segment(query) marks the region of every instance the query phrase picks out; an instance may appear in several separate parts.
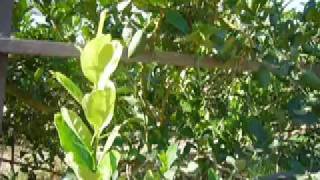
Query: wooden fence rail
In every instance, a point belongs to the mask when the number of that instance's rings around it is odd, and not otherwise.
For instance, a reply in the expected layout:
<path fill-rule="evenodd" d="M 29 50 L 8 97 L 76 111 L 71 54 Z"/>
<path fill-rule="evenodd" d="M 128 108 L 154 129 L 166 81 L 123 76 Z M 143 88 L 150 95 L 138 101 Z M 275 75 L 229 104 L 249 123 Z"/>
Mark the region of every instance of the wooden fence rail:
<path fill-rule="evenodd" d="M 39 40 L 25 40 L 5 38 L 0 38 L 0 53 L 4 53 L 17 54 L 38 56 L 57 57 L 73 57 L 78 58 L 80 55 L 78 48 L 74 45 L 70 43 L 54 42 Z M 128 58 L 127 54 L 127 49 L 125 49 L 121 59 L 121 61 L 128 63 L 133 62 L 137 62 L 150 63 L 154 62 L 159 64 L 168 65 L 187 67 L 194 67 L 198 66 L 202 68 L 233 68 L 234 64 L 226 64 L 212 57 L 202 57 L 198 58 L 195 56 L 186 54 L 182 54 L 175 52 L 149 52 L 147 51 L 139 54 L 131 58 Z M 256 62 L 246 62 L 237 67 L 242 70 L 256 71 L 259 68 L 260 64 Z"/>

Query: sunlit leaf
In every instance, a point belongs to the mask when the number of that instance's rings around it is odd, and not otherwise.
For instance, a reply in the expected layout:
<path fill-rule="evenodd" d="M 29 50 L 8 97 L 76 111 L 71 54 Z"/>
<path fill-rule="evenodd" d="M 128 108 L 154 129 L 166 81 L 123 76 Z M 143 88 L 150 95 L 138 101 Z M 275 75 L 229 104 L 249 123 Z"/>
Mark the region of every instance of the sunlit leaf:
<path fill-rule="evenodd" d="M 99 80 L 100 76 L 104 70 L 106 65 L 113 59 L 114 52 L 115 50 L 113 45 L 111 42 L 111 36 L 109 35 L 100 35 L 87 43 L 82 52 L 80 57 L 81 61 L 81 67 L 84 74 L 92 83 L 97 84 Z"/>
<path fill-rule="evenodd" d="M 94 128 L 95 133 L 99 133 L 108 125 L 112 118 L 114 109 L 114 105 L 116 96 L 116 94 L 114 86 L 110 86 L 108 87 L 107 87 L 103 90 L 95 90 L 90 93 L 85 95 L 83 99 L 82 104 L 85 114 L 89 122 Z"/>
<path fill-rule="evenodd" d="M 96 178 L 96 174 L 93 172 L 94 166 L 92 155 L 74 132 L 67 124 L 63 119 L 61 114 L 59 113 L 57 114 L 56 114 L 54 119 L 55 125 L 57 129 L 60 141 L 60 143 L 62 147 L 66 153 L 66 161 L 71 168 L 75 171 L 75 173 L 79 179 L 83 179 L 84 180 L 90 178 L 88 179 Z"/>
<path fill-rule="evenodd" d="M 120 160 L 121 156 L 120 153 L 114 150 L 111 151 L 107 152 L 103 155 L 103 156 L 101 160 L 98 164 L 98 172 L 100 173 L 103 180 L 108 180 L 112 177 L 117 176 L 117 170 L 118 164 Z"/>
<path fill-rule="evenodd" d="M 39 81 L 39 80 L 43 74 L 44 72 L 44 68 L 43 67 L 39 67 L 34 74 L 34 79 L 35 81 Z"/>
<path fill-rule="evenodd" d="M 85 144 L 88 149 L 91 149 L 91 145 L 92 135 L 89 129 L 88 128 L 77 114 L 74 112 L 65 108 L 61 108 L 61 114 L 64 120 L 67 124 L 73 131 L 82 142 L 84 144 Z"/>
<path fill-rule="evenodd" d="M 110 85 L 110 79 L 109 81 L 111 75 L 115 70 L 117 67 L 122 55 L 123 48 L 119 41 L 115 41 L 115 39 L 112 43 L 113 49 L 114 49 L 112 57 L 107 63 L 104 67 L 102 72 L 100 75 L 98 83 L 98 89 L 104 89 L 105 87 Z"/>
<path fill-rule="evenodd" d="M 71 95 L 75 100 L 81 104 L 82 98 L 83 98 L 83 94 L 79 87 L 70 79 L 61 73 L 57 72 L 52 73 L 57 80 Z"/>
<path fill-rule="evenodd" d="M 141 41 L 142 36 L 143 38 L 144 31 L 142 30 L 138 30 L 134 35 L 132 38 L 130 43 L 128 47 L 128 57 L 130 57 L 135 53 L 136 49 L 140 43 Z"/>
<path fill-rule="evenodd" d="M 118 126 L 114 127 L 114 128 L 109 135 L 107 140 L 104 146 L 103 150 L 103 154 L 107 152 L 111 147 L 115 139 L 119 134 L 118 132 L 119 132 L 121 126 Z"/>
<path fill-rule="evenodd" d="M 168 166 L 171 167 L 171 166 L 175 160 L 176 160 L 178 156 L 177 157 L 178 146 L 176 145 L 173 145 L 169 146 L 166 152 L 166 154 L 168 162 Z"/>

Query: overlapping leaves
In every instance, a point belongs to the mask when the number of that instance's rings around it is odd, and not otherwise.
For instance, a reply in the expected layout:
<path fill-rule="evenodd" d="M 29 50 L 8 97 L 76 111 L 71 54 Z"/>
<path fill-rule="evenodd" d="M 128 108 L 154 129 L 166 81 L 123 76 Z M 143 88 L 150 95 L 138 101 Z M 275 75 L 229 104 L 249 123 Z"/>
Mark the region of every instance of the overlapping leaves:
<path fill-rule="evenodd" d="M 97 37 L 87 43 L 81 53 L 81 67 L 84 75 L 93 85 L 92 91 L 84 95 L 78 86 L 67 77 L 60 73 L 54 73 L 55 78 L 62 84 L 71 95 L 82 107 L 89 126 L 74 112 L 62 107 L 61 112 L 55 115 L 55 123 L 59 136 L 62 147 L 66 152 L 68 165 L 72 168 L 79 179 L 86 179 L 107 180 L 117 176 L 117 165 L 120 159 L 120 155 L 116 150 L 108 151 L 118 133 L 120 126 L 117 126 L 110 136 L 102 152 L 98 149 L 101 134 L 104 128 L 106 128 L 112 119 L 114 109 L 114 105 L 116 97 L 116 89 L 113 83 L 110 79 L 111 74 L 115 71 L 122 54 L 122 46 L 119 41 L 112 40 L 110 35 L 104 35 L 99 32 Z M 100 32 L 104 22 L 100 22 Z M 92 133 L 90 129 L 94 129 Z"/>

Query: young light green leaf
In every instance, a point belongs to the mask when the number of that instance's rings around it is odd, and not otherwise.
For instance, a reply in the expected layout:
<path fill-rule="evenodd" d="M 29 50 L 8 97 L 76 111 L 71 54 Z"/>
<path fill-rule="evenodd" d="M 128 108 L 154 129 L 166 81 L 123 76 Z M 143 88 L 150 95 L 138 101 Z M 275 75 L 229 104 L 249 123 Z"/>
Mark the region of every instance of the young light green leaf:
<path fill-rule="evenodd" d="M 43 67 L 39 67 L 34 74 L 34 81 L 37 81 L 35 82 L 39 81 L 39 80 L 43 74 L 44 72 L 44 68 Z"/>
<path fill-rule="evenodd" d="M 102 155 L 103 154 L 105 154 L 111 147 L 115 139 L 119 134 L 119 131 L 121 126 L 116 126 L 109 135 L 109 136 L 106 142 L 104 147 Z"/>
<path fill-rule="evenodd" d="M 116 69 L 121 58 L 122 53 L 123 49 L 123 48 L 120 42 L 115 40 L 111 42 L 114 48 L 114 52 L 111 60 L 106 64 L 102 73 L 99 78 L 98 87 L 98 89 L 104 89 L 108 84 L 110 80 L 109 80 L 111 75 L 115 70 Z"/>
<path fill-rule="evenodd" d="M 91 154 L 74 132 L 63 119 L 61 114 L 59 113 L 55 115 L 54 119 L 55 125 L 59 135 L 60 143 L 62 147 L 67 154 L 67 162 L 70 167 L 74 170 L 76 174 L 79 179 L 85 179 L 94 177 L 95 175 L 93 172 L 94 166 L 94 162 Z"/>
<path fill-rule="evenodd" d="M 81 67 L 84 74 L 88 80 L 89 80 L 96 85 L 97 84 L 100 77 L 100 76 L 104 70 L 105 66 L 111 61 L 115 50 L 113 45 L 111 42 L 111 36 L 109 35 L 100 35 L 87 43 L 82 52 L 80 57 L 81 61 Z"/>
<path fill-rule="evenodd" d="M 177 152 L 178 148 L 177 145 L 172 145 L 170 146 L 169 146 L 166 152 L 166 154 L 168 162 L 168 165 L 170 168 L 173 163 L 177 158 Z"/>
<path fill-rule="evenodd" d="M 161 162 L 161 166 L 160 170 L 163 174 L 164 173 L 170 170 L 171 167 L 173 163 L 177 158 L 177 145 L 173 145 L 169 146 L 166 152 L 162 152 L 159 154 L 159 158 Z"/>
<path fill-rule="evenodd" d="M 61 73 L 59 72 L 54 72 L 53 74 L 54 76 L 57 80 L 70 94 L 75 100 L 81 104 L 82 98 L 83 98 L 83 94 L 79 87 L 70 79 Z"/>
<path fill-rule="evenodd" d="M 165 173 L 168 169 L 169 171 L 170 166 L 169 168 L 167 156 L 165 152 L 161 152 L 158 156 L 161 163 L 160 172 L 163 173 Z"/>
<path fill-rule="evenodd" d="M 119 152 L 118 152 L 114 150 L 109 152 L 108 152 L 104 154 L 102 159 L 98 164 L 98 172 L 100 173 L 101 177 L 102 180 L 110 180 L 117 172 L 117 167 L 121 157 Z"/>
<path fill-rule="evenodd" d="M 62 109 L 61 107 L 61 114 L 64 120 L 67 124 L 73 131 L 81 141 L 88 149 L 91 149 L 91 145 L 92 135 L 90 131 L 87 126 L 86 126 L 78 115 L 74 112 L 63 107 Z"/>
<path fill-rule="evenodd" d="M 89 122 L 94 128 L 95 134 L 99 133 L 108 125 L 112 118 L 114 110 L 114 106 L 116 95 L 115 89 L 114 86 L 112 87 L 107 87 L 103 90 L 95 90 L 90 93 L 91 94 L 86 94 L 83 99 L 82 104 L 84 111 L 85 114 Z"/>
<path fill-rule="evenodd" d="M 130 43 L 128 47 L 128 56 L 129 58 L 132 57 L 132 56 L 136 50 L 138 46 L 139 45 L 141 40 L 143 36 L 144 31 L 142 30 L 138 30 L 134 35 L 132 38 Z"/>

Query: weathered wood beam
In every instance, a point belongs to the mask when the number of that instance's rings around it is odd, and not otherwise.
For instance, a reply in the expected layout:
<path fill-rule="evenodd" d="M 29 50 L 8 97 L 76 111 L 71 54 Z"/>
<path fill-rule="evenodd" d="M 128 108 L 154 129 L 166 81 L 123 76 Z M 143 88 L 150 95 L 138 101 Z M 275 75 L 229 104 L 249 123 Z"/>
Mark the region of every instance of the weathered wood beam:
<path fill-rule="evenodd" d="M 0 38 L 0 52 L 14 54 L 31 55 L 44 56 L 65 57 L 79 57 L 80 53 L 78 49 L 72 44 L 71 43 L 53 42 L 48 41 L 32 40 L 22 40 L 6 38 Z"/>
<path fill-rule="evenodd" d="M 11 23 L 13 7 L 14 0 L 1 0 L 0 11 L 0 37 L 9 37 L 10 35 L 11 27 Z M 8 56 L 6 52 L 0 52 L 0 136 L 1 138 L 3 132 L 2 130 L 3 110 L 4 109 L 5 93 L 6 75 L 8 60 Z"/>
<path fill-rule="evenodd" d="M 211 57 L 203 57 L 199 59 L 192 55 L 182 54 L 175 52 L 146 52 L 138 54 L 132 58 L 128 58 L 127 54 L 127 49 L 125 49 L 121 60 L 128 63 L 133 62 L 137 62 L 150 63 L 155 62 L 159 64 L 168 65 L 180 66 L 187 67 L 198 67 L 210 69 L 211 68 L 236 68 L 239 70 L 245 70 L 254 71 L 260 68 L 260 63 L 254 62 L 246 62 L 236 66 L 234 63 L 230 64 L 223 63 L 223 62 L 218 60 Z M 0 38 L 0 52 L 4 53 L 17 54 L 27 55 L 42 56 L 65 57 L 74 57 L 78 58 L 80 55 L 80 53 L 76 46 L 70 43 L 54 42 L 38 40 L 24 40 L 5 38 Z"/>

